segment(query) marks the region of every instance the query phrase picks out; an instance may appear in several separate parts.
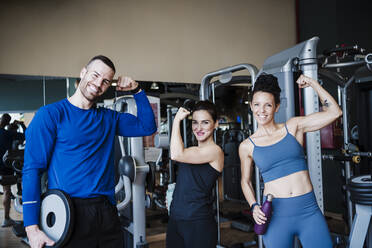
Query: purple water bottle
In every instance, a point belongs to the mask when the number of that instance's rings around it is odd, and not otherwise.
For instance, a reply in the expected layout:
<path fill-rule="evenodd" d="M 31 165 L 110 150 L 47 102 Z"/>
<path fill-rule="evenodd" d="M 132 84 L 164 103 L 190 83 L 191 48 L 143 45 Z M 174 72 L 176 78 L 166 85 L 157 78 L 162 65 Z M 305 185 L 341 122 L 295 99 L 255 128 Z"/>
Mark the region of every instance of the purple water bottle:
<path fill-rule="evenodd" d="M 272 210 L 272 203 L 273 195 L 269 194 L 268 194 L 266 200 L 262 206 L 261 209 L 264 213 L 267 219 L 265 223 L 261 225 L 256 223 L 254 225 L 254 230 L 256 234 L 261 235 L 265 234 L 266 231 L 271 218 Z"/>

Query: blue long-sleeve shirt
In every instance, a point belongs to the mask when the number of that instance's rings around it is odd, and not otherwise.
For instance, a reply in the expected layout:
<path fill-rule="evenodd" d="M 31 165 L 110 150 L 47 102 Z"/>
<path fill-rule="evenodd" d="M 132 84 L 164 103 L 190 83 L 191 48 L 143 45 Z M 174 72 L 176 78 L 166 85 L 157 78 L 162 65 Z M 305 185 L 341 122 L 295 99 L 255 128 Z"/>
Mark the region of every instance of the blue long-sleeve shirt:
<path fill-rule="evenodd" d="M 114 139 L 115 135 L 130 137 L 152 135 L 156 130 L 156 126 L 153 112 L 144 91 L 134 95 L 137 106 L 137 117 L 127 113 L 121 113 L 103 108 L 84 110 L 73 105 L 66 99 L 40 108 L 34 117 L 26 132 L 26 143 L 23 173 L 23 203 L 24 225 L 27 226 L 39 223 L 40 202 L 40 176 L 43 171 L 48 170 L 48 189 L 61 189 L 72 197 L 89 198 L 104 195 L 108 196 L 112 203 L 115 204 L 114 195 Z"/>

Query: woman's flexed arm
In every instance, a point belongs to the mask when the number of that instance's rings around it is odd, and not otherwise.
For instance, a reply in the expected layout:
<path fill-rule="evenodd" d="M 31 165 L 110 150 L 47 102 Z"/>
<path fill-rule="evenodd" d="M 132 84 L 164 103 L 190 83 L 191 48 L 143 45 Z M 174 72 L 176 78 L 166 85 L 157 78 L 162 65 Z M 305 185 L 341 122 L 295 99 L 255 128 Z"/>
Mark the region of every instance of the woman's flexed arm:
<path fill-rule="evenodd" d="M 297 130 L 301 130 L 303 132 L 309 132 L 318 130 L 326 126 L 331 123 L 343 114 L 338 104 L 335 100 L 319 83 L 319 82 L 311 78 L 301 75 L 297 81 L 300 88 L 312 87 L 318 95 L 322 105 L 322 111 L 310 114 L 305 116 L 297 117 L 293 118 L 290 122 L 295 121 L 297 124 Z"/>
<path fill-rule="evenodd" d="M 181 121 L 187 117 L 190 113 L 189 111 L 181 107 L 178 111 L 173 121 L 171 140 L 170 144 L 171 152 L 171 159 L 181 162 L 195 164 L 207 163 L 211 163 L 218 160 L 218 170 L 222 171 L 223 165 L 223 154 L 222 150 L 219 146 L 215 145 L 210 145 L 202 147 L 193 146 L 188 148 L 184 148 L 184 144 L 181 136 L 180 129 L 180 125 Z"/>
<path fill-rule="evenodd" d="M 180 129 L 180 125 L 181 121 L 187 117 L 190 113 L 189 111 L 184 108 L 180 107 L 173 121 L 171 137 L 170 146 L 171 150 L 170 148 L 171 159 L 174 160 L 179 157 L 183 153 L 184 149 L 184 144 L 181 136 Z"/>

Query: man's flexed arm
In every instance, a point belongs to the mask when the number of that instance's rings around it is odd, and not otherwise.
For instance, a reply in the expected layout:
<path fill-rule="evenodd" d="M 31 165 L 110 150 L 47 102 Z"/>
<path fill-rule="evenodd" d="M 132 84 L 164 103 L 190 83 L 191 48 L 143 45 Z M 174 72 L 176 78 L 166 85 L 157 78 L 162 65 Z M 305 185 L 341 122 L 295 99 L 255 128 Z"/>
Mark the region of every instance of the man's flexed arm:
<path fill-rule="evenodd" d="M 122 113 L 118 115 L 118 125 L 117 134 L 124 136 L 129 136 L 133 137 L 138 136 L 147 136 L 153 134 L 157 129 L 154 114 L 152 108 L 144 91 L 138 87 L 138 83 L 129 77 L 124 77 L 123 79 L 119 78 L 117 90 L 126 91 L 137 91 L 133 92 L 137 107 L 137 116 L 132 115 L 127 113 Z"/>

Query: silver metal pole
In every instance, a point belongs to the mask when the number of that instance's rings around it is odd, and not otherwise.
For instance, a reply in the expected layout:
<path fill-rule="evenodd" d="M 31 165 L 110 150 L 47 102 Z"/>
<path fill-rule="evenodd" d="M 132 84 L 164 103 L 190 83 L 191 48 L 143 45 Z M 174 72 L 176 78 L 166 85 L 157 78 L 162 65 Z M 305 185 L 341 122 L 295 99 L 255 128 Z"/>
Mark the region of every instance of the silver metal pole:
<path fill-rule="evenodd" d="M 170 144 L 171 135 L 172 129 L 172 122 L 173 124 L 172 115 L 172 110 L 170 106 L 167 106 L 167 114 L 168 128 L 168 132 L 169 144 Z M 174 182 L 174 178 L 173 163 L 170 157 L 171 147 L 169 146 L 169 150 L 168 154 L 169 160 L 168 169 L 169 167 L 169 182 L 167 183 L 172 183 Z"/>
<path fill-rule="evenodd" d="M 338 103 L 341 107 L 342 105 L 342 89 L 340 85 L 338 85 L 337 88 L 338 99 Z"/>
<path fill-rule="evenodd" d="M 260 175 L 259 169 L 257 165 L 255 165 L 255 172 L 256 192 L 256 199 L 258 203 L 262 204 L 261 188 Z M 259 248 L 263 248 L 264 247 L 263 243 L 263 239 L 262 235 L 258 235 L 258 246 Z M 254 133 L 257 129 L 257 122 L 254 118 L 253 120 L 253 125 Z"/>
<path fill-rule="evenodd" d="M 182 120 L 183 124 L 183 134 L 184 140 L 183 138 L 184 142 L 184 147 L 186 148 L 188 147 L 187 138 L 187 118 L 186 118 Z"/>
<path fill-rule="evenodd" d="M 365 64 L 365 63 L 364 59 L 363 61 L 356 61 L 341 63 L 327 64 L 322 67 L 327 68 L 338 68 L 337 72 L 338 71 L 339 73 L 339 68 L 344 67 L 348 67 L 357 65 L 361 65 Z"/>
<path fill-rule="evenodd" d="M 317 203 L 322 212 L 324 211 L 323 198 L 322 168 L 321 151 L 320 130 L 313 132 L 306 132 L 306 146 L 307 162 L 309 170 L 309 174 L 314 188 L 314 193 L 316 197 Z M 304 75 L 312 78 L 318 81 L 318 71 L 316 55 L 316 49 L 318 41 L 318 38 L 312 40 L 312 42 L 308 43 L 304 50 L 300 55 L 299 66 L 302 71 Z M 319 101 L 318 96 L 312 88 L 308 87 L 303 90 L 304 96 L 304 114 L 308 115 L 315 112 L 319 112 Z M 296 248 L 300 247 L 298 238 L 296 236 L 294 243 L 294 247 Z"/>
<path fill-rule="evenodd" d="M 220 223 L 219 208 L 219 183 L 217 178 L 216 183 L 216 188 L 215 186 L 216 194 L 216 207 L 217 215 L 216 213 L 217 221 L 217 233 L 218 237 L 217 242 L 217 246 L 220 246 L 221 244 L 221 236 Z M 214 104 L 215 102 L 215 85 L 214 83 L 211 85 L 212 89 L 212 100 Z M 214 132 L 214 140 L 216 143 L 216 132 Z"/>
<path fill-rule="evenodd" d="M 262 204 L 261 188 L 260 175 L 259 169 L 257 165 L 255 165 L 255 176 L 256 188 L 255 186 L 256 199 L 258 203 Z M 258 235 L 258 246 L 259 248 L 263 248 L 264 247 L 263 243 L 263 239 L 262 235 Z M 257 122 L 255 118 L 253 118 L 253 133 L 257 130 L 258 126 Z M 252 82 L 252 90 L 254 86 L 254 84 L 255 82 Z"/>
<path fill-rule="evenodd" d="M 306 132 L 306 142 L 307 164 L 308 164 L 310 177 L 314 188 L 314 192 L 317 200 L 318 205 L 322 212 L 324 211 L 323 198 L 322 168 L 321 149 L 320 135 L 320 131 L 313 132 Z M 312 78 L 318 81 L 318 71 L 316 50 L 319 39 L 316 37 L 311 39 L 307 42 L 299 56 L 299 67 L 303 72 L 304 75 Z M 303 90 L 304 94 L 304 114 L 308 115 L 315 112 L 319 112 L 319 101 L 318 96 L 312 88 L 308 87 Z"/>
<path fill-rule="evenodd" d="M 136 162 L 136 177 L 133 183 L 132 188 L 133 196 L 132 194 L 133 208 L 133 248 L 137 248 L 137 243 L 140 243 L 142 237 L 142 241 L 146 241 L 146 231 L 145 194 L 145 182 L 146 176 L 149 171 L 149 166 L 145 163 L 144 158 L 143 141 L 142 137 L 138 137 L 134 138 L 131 138 L 131 145 L 132 155 Z"/>
<path fill-rule="evenodd" d="M 43 106 L 47 105 L 46 104 L 46 83 L 45 76 L 43 76 Z"/>
<path fill-rule="evenodd" d="M 349 138 L 348 114 L 347 109 L 347 92 L 348 88 L 355 79 L 353 75 L 347 82 L 341 91 L 342 91 L 342 105 L 343 117 L 342 115 L 343 123 L 343 128 L 344 144 L 344 148 L 346 151 L 348 150 Z M 351 230 L 351 228 L 353 220 L 353 205 L 350 199 L 350 193 L 348 189 L 346 192 L 347 209 L 348 215 L 348 225 Z M 344 162 L 345 166 L 345 183 L 347 184 L 348 180 L 351 176 L 351 170 L 350 161 L 346 161 Z"/>
<path fill-rule="evenodd" d="M 66 77 L 66 96 L 68 99 L 69 95 L 69 79 L 70 78 Z"/>
<path fill-rule="evenodd" d="M 149 171 L 149 166 L 145 162 L 144 150 L 143 145 L 143 137 L 130 137 L 129 140 L 130 154 L 135 160 L 136 169 L 136 174 L 134 182 L 132 184 L 132 204 L 133 208 L 132 210 L 133 218 L 132 222 L 133 232 L 133 248 L 136 248 L 138 244 L 142 242 L 146 242 L 146 216 L 145 197 L 146 193 L 145 188 L 145 182 L 146 176 Z M 136 104 L 133 98 L 127 100 L 128 106 L 128 113 L 132 114 L 137 115 L 137 109 Z"/>
<path fill-rule="evenodd" d="M 323 197 L 322 170 L 321 149 L 320 135 L 320 131 L 306 133 L 306 139 L 307 161 L 311 180 L 314 187 L 314 192 L 320 209 L 324 212 Z M 304 99 L 305 103 L 304 108 L 305 116 L 315 112 L 319 112 L 319 103 L 318 96 L 315 91 L 311 88 L 304 88 Z M 303 69 L 304 75 L 312 78 L 317 80 L 317 67 L 316 65 L 311 68 Z"/>

